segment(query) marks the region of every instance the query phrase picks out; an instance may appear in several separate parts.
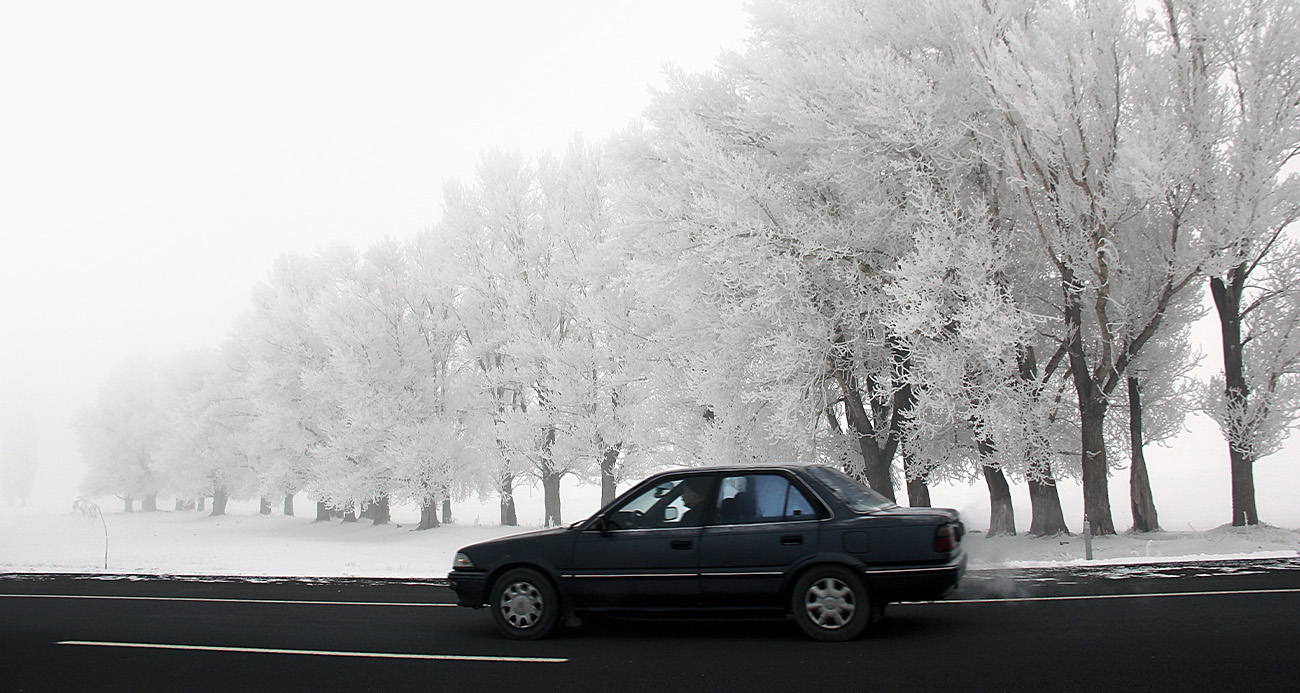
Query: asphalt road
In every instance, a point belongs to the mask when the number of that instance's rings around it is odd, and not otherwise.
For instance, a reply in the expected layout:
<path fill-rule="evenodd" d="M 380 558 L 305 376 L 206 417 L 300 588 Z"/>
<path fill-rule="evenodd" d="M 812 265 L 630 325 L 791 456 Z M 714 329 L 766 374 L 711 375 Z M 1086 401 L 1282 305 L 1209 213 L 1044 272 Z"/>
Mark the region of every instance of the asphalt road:
<path fill-rule="evenodd" d="M 451 607 L 447 588 L 428 582 L 124 578 L 0 575 L 0 691 L 125 690 L 374 691 L 660 691 L 1077 690 L 1081 691 L 1176 690 L 1180 691 L 1293 690 L 1300 686 L 1300 559 L 1095 569 L 972 572 L 953 597 L 941 602 L 891 605 L 886 621 L 854 643 L 819 643 L 805 640 L 790 620 L 706 620 L 602 619 L 539 642 L 512 642 L 497 635 L 486 612 Z"/>

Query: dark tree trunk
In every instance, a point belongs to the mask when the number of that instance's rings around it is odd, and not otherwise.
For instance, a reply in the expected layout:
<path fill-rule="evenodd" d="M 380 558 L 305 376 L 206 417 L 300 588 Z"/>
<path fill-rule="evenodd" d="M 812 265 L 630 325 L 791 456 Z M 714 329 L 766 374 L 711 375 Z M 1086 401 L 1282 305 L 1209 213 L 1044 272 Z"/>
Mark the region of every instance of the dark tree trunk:
<path fill-rule="evenodd" d="M 561 513 L 560 485 L 562 474 L 549 470 L 544 472 L 541 479 L 544 493 L 544 527 L 557 527 L 562 526 Z"/>
<path fill-rule="evenodd" d="M 982 470 L 990 496 L 990 518 L 987 536 L 1016 536 L 1013 502 L 1008 482 L 1000 467 L 983 466 Z"/>
<path fill-rule="evenodd" d="M 902 384 L 896 388 L 887 413 L 890 422 L 888 443 L 882 453 L 887 465 L 896 457 L 901 457 L 905 483 L 910 507 L 931 507 L 930 493 L 928 487 L 928 472 L 917 468 L 919 462 L 898 451 L 905 450 L 903 443 L 904 431 L 902 425 L 905 415 L 916 407 L 916 398 L 910 379 L 911 364 L 910 353 L 901 343 L 891 339 L 891 357 L 895 372 L 902 380 Z"/>
<path fill-rule="evenodd" d="M 259 506 L 259 514 L 264 515 L 270 515 L 272 510 L 269 498 L 265 496 L 261 496 Z"/>
<path fill-rule="evenodd" d="M 332 517 L 332 512 L 326 502 L 322 501 L 318 501 L 316 505 L 316 515 L 315 522 L 329 522 Z"/>
<path fill-rule="evenodd" d="M 124 504 L 124 512 L 129 513 L 134 513 L 134 498 L 131 496 L 126 496 L 123 498 Z"/>
<path fill-rule="evenodd" d="M 384 495 L 374 501 L 369 508 L 369 516 L 374 525 L 387 525 L 391 520 L 390 502 L 388 496 Z"/>
<path fill-rule="evenodd" d="M 987 536 L 1016 536 L 1013 504 L 1009 484 L 1000 467 L 989 465 L 982 465 L 981 469 L 990 493 L 990 518 Z M 987 459 L 993 454 L 992 444 L 982 439 L 977 442 L 981 457 Z"/>
<path fill-rule="evenodd" d="M 197 512 L 204 512 L 206 507 L 206 497 L 200 496 L 196 501 L 197 508 Z"/>
<path fill-rule="evenodd" d="M 436 507 L 436 501 L 430 498 L 421 504 L 421 515 L 419 524 L 416 529 L 418 530 L 426 530 L 436 528 L 441 526 L 435 511 Z"/>
<path fill-rule="evenodd" d="M 1031 458 L 1028 463 L 1030 473 L 1027 484 L 1030 493 L 1031 511 L 1031 521 L 1029 532 L 1031 536 L 1052 536 L 1060 534 L 1069 534 L 1068 527 L 1065 522 L 1053 471 L 1049 461 Z M 1040 380 L 1034 347 L 1027 346 L 1021 350 L 1017 359 L 1021 380 L 1037 384 Z M 1055 369 L 1049 365 L 1049 371 Z"/>
<path fill-rule="evenodd" d="M 147 512 L 153 512 L 157 511 L 157 493 L 149 493 L 142 500 L 141 510 Z"/>
<path fill-rule="evenodd" d="M 1108 468 L 1104 436 L 1104 423 L 1107 406 L 1105 395 L 1093 380 L 1087 361 L 1082 338 L 1083 322 L 1080 301 L 1080 286 L 1066 266 L 1061 267 L 1067 333 L 1067 350 L 1072 378 L 1078 400 L 1081 426 L 1081 460 L 1085 518 L 1093 535 L 1115 535 L 1108 492 Z"/>
<path fill-rule="evenodd" d="M 906 487 L 910 507 L 932 507 L 927 478 L 925 474 L 916 474 L 914 479 L 914 472 L 909 473 L 908 467 L 914 464 L 912 460 L 905 457 L 903 461 L 906 480 Z"/>
<path fill-rule="evenodd" d="M 1211 291 L 1219 317 L 1224 358 L 1225 400 L 1236 409 L 1245 412 L 1249 394 L 1244 375 L 1244 347 L 1241 334 L 1241 300 L 1247 277 L 1246 266 L 1235 267 L 1229 274 L 1227 281 L 1217 277 L 1211 280 Z M 1229 451 L 1232 509 L 1232 524 L 1236 526 L 1257 525 L 1259 521 L 1257 510 L 1253 472 L 1254 458 L 1229 441 Z"/>
<path fill-rule="evenodd" d="M 603 455 L 601 463 L 601 507 L 608 505 L 616 496 L 616 476 L 617 464 L 621 453 L 622 443 L 620 442 L 606 449 Z"/>
<path fill-rule="evenodd" d="M 515 502 L 513 496 L 513 475 L 509 473 L 504 473 L 501 479 L 499 490 L 500 498 L 500 521 L 503 526 L 517 526 L 518 524 Z"/>
<path fill-rule="evenodd" d="M 448 497 L 444 497 L 441 502 L 441 509 L 443 521 L 446 524 L 452 524 L 454 523 L 452 511 L 452 500 Z"/>
<path fill-rule="evenodd" d="M 222 489 L 218 489 L 214 491 L 213 497 L 212 510 L 209 516 L 224 516 L 226 513 L 226 508 L 228 500 L 228 494 Z"/>
<path fill-rule="evenodd" d="M 896 500 L 890 468 L 893 459 L 885 455 L 877 443 L 876 432 L 854 375 L 851 371 L 852 359 L 845 337 L 837 328 L 832 351 L 832 359 L 836 381 L 842 393 L 848 426 L 857 440 L 863 463 L 862 471 L 851 475 L 864 481 L 874 490 L 892 501 Z"/>
<path fill-rule="evenodd" d="M 1031 508 L 1031 525 L 1029 531 L 1030 536 L 1052 536 L 1069 533 L 1063 514 L 1057 487 L 1053 481 L 1038 481 L 1030 479 L 1027 483 L 1030 492 Z"/>
<path fill-rule="evenodd" d="M 342 511 L 342 523 L 355 523 L 359 521 L 355 504 L 353 502 L 349 502 L 346 507 Z"/>
<path fill-rule="evenodd" d="M 932 507 L 932 504 L 927 482 L 924 478 L 918 478 L 914 479 L 909 479 L 906 484 L 910 507 Z"/>
<path fill-rule="evenodd" d="M 1130 472 L 1130 492 L 1134 531 L 1147 532 L 1159 530 L 1158 520 L 1144 455 L 1144 441 L 1142 427 L 1142 411 L 1138 379 L 1130 376 L 1127 380 L 1130 414 L 1130 439 L 1132 451 L 1132 462 Z"/>
<path fill-rule="evenodd" d="M 286 493 L 284 497 L 283 506 L 283 515 L 290 517 L 294 516 L 294 494 L 290 493 Z"/>
<path fill-rule="evenodd" d="M 1104 437 L 1104 420 L 1107 407 L 1105 398 L 1095 397 L 1080 405 L 1082 453 L 1082 482 L 1084 497 L 1085 520 L 1089 522 L 1091 533 L 1095 536 L 1116 534 L 1111 513 L 1108 489 L 1108 467 Z"/>
<path fill-rule="evenodd" d="M 876 442 L 874 426 L 865 406 L 856 378 L 852 373 L 852 355 L 842 331 L 837 327 L 832 347 L 831 360 L 835 378 L 842 395 L 847 423 L 851 435 L 856 438 L 862 459 L 862 469 L 849 468 L 845 470 L 852 476 L 864 482 L 874 490 L 891 500 L 895 500 L 892 478 L 889 472 L 889 464 L 881 464 L 881 452 Z"/>

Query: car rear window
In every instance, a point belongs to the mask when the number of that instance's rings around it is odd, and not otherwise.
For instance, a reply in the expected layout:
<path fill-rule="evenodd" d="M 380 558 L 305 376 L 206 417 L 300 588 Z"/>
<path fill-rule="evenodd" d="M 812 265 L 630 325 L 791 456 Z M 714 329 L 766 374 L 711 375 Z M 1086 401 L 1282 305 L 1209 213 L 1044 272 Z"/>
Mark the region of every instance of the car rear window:
<path fill-rule="evenodd" d="M 827 486 L 836 497 L 853 511 L 859 513 L 866 513 L 897 506 L 893 502 L 834 467 L 816 466 L 808 468 L 809 473 Z"/>

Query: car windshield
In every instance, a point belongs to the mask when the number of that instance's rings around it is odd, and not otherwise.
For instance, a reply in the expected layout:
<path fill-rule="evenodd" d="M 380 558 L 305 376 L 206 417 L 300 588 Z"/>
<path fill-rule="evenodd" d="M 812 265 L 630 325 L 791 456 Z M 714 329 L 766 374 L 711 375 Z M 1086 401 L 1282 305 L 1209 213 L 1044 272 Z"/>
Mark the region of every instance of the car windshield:
<path fill-rule="evenodd" d="M 867 513 L 896 506 L 896 504 L 839 470 L 831 467 L 817 466 L 809 468 L 809 472 L 830 489 L 835 496 L 853 511 L 859 513 Z"/>

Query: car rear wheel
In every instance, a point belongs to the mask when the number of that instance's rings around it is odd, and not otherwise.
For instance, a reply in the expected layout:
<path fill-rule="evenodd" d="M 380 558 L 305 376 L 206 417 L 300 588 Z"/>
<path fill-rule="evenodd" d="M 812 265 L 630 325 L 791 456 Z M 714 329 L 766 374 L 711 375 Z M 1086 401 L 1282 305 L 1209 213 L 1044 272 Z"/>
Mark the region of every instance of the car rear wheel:
<path fill-rule="evenodd" d="M 525 568 L 518 568 L 505 573 L 494 585 L 490 605 L 494 620 L 499 630 L 508 637 L 515 639 L 539 639 L 545 637 L 555 628 L 560 616 L 560 605 L 556 591 L 548 579 L 536 570 Z"/>
<path fill-rule="evenodd" d="M 805 634 L 814 639 L 824 641 L 843 641 L 850 640 L 860 635 L 872 620 L 872 606 L 870 597 L 860 577 L 852 571 L 842 566 L 819 566 L 809 570 L 796 583 L 792 595 L 792 611 L 796 621 Z"/>

